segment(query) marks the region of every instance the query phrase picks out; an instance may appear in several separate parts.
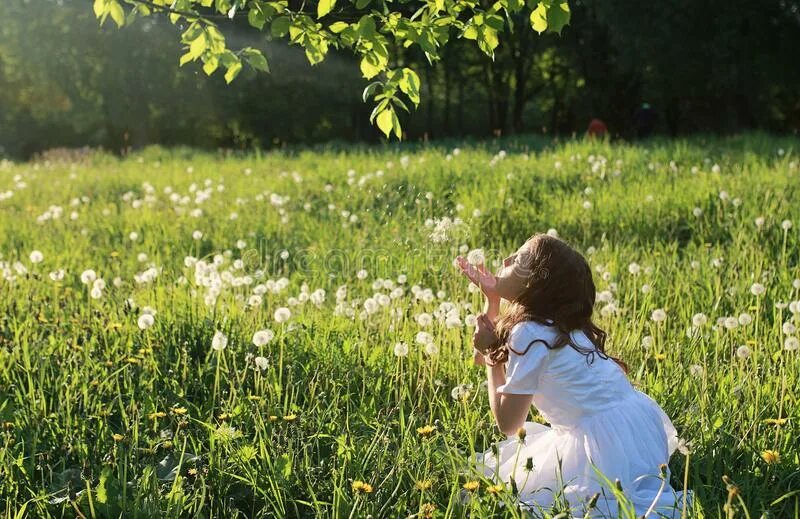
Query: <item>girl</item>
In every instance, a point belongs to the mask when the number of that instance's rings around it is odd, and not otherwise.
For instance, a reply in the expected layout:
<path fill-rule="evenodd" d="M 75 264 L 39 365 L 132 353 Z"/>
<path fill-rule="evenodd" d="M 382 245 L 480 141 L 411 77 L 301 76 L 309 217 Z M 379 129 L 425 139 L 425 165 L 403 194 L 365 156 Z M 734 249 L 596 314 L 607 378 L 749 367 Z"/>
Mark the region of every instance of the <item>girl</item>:
<path fill-rule="evenodd" d="M 572 512 L 581 515 L 590 508 L 594 517 L 617 517 L 619 506 L 635 510 L 636 517 L 679 517 L 685 498 L 669 486 L 668 459 L 677 446 L 677 434 L 669 418 L 652 399 L 632 386 L 627 377 L 627 365 L 604 352 L 606 334 L 591 321 L 596 289 L 586 260 L 563 241 L 545 234 L 537 234 L 503 262 L 503 266 L 495 276 L 482 265 L 472 266 L 461 256 L 456 262 L 466 276 L 481 288 L 486 297 L 486 312 L 480 316 L 473 338 L 475 364 L 486 365 L 490 407 L 501 431 L 510 437 L 477 458 L 480 469 L 489 477 L 496 476 L 517 489 L 521 506 L 533 511 L 550 510 L 555 503 L 568 504 Z M 550 427 L 525 420 L 533 403 Z M 500 299 L 509 303 L 500 313 Z M 616 499 L 620 486 L 625 498 Z"/>

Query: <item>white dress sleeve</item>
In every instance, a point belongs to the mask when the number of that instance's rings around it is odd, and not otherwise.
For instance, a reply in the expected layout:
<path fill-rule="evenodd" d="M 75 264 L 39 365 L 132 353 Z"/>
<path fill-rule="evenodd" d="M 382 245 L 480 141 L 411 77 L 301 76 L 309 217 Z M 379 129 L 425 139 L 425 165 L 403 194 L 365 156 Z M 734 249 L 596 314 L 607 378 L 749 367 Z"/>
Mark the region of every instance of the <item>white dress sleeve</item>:
<path fill-rule="evenodd" d="M 551 350 L 546 346 L 545 342 L 549 343 L 551 334 L 538 333 L 542 328 L 534 323 L 521 323 L 516 325 L 509 335 L 509 349 L 506 370 L 506 383 L 497 387 L 496 391 L 507 394 L 535 394 L 538 390 L 539 380 L 546 367 L 546 361 Z"/>

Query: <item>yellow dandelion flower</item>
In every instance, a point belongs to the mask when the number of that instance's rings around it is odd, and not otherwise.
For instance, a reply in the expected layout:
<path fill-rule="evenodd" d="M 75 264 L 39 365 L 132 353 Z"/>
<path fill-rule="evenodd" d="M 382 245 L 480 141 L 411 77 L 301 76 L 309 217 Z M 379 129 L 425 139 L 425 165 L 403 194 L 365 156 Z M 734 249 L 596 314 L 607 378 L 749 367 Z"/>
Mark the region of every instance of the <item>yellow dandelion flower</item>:
<path fill-rule="evenodd" d="M 112 250 L 110 254 L 111 257 L 114 258 L 119 256 L 119 252 L 115 250 Z"/>
<path fill-rule="evenodd" d="M 436 427 L 432 425 L 426 425 L 421 427 L 417 428 L 417 433 L 421 436 L 425 438 L 430 436 L 436 431 Z"/>
<path fill-rule="evenodd" d="M 173 442 L 168 440 L 162 444 L 163 449 L 164 448 L 167 449 L 171 449 L 173 446 Z"/>
<path fill-rule="evenodd" d="M 186 408 L 182 407 L 173 407 L 172 409 L 171 407 L 171 412 L 176 415 L 182 415 L 186 414 L 188 410 Z"/>
<path fill-rule="evenodd" d="M 777 464 L 780 460 L 780 456 L 778 452 L 774 450 L 765 450 L 761 452 L 762 459 L 768 464 Z"/>
<path fill-rule="evenodd" d="M 125 360 L 130 364 L 138 364 L 141 362 L 140 359 L 133 357 L 129 357 L 129 358 Z"/>
<path fill-rule="evenodd" d="M 658 361 L 665 360 L 667 357 L 667 355 L 663 353 L 658 353 L 654 355 L 654 359 Z"/>
<path fill-rule="evenodd" d="M 251 401 L 260 401 L 261 399 L 261 397 L 256 395 L 250 395 L 246 398 Z"/>
<path fill-rule="evenodd" d="M 297 415 L 295 414 L 291 414 L 283 416 L 283 420 L 289 422 L 291 422 L 297 419 Z"/>
<path fill-rule="evenodd" d="M 115 442 L 119 442 L 123 440 L 124 439 L 124 435 L 116 433 L 112 435 L 112 437 Z"/>
<path fill-rule="evenodd" d="M 199 471 L 195 468 L 189 468 L 188 470 L 188 474 L 191 476 L 197 476 L 198 472 Z"/>
<path fill-rule="evenodd" d="M 763 420 L 764 425 L 765 424 L 772 425 L 783 425 L 787 423 L 788 419 L 786 418 L 769 418 Z"/>
<path fill-rule="evenodd" d="M 424 503 L 421 507 L 418 515 L 423 518 L 428 519 L 432 518 L 435 510 L 436 510 L 436 506 L 432 503 Z"/>
<path fill-rule="evenodd" d="M 470 492 L 474 492 L 478 489 L 480 485 L 479 481 L 478 481 L 472 480 L 474 481 L 469 481 L 463 484 L 463 488 Z"/>
<path fill-rule="evenodd" d="M 277 420 L 279 418 L 275 415 L 270 415 L 268 419 L 269 419 L 270 422 L 273 422 Z"/>
<path fill-rule="evenodd" d="M 354 480 L 352 484 L 352 489 L 356 494 L 363 493 L 367 494 L 373 492 L 373 487 L 368 483 L 358 480 Z"/>
<path fill-rule="evenodd" d="M 495 485 L 491 485 L 487 487 L 487 492 L 491 494 L 498 494 L 502 492 L 504 488 L 502 484 L 497 484 Z"/>
<path fill-rule="evenodd" d="M 218 420 L 222 421 L 226 420 L 231 416 L 227 413 L 223 412 L 224 413 L 220 413 L 217 417 Z"/>
<path fill-rule="evenodd" d="M 432 480 L 428 479 L 423 479 L 425 480 L 420 480 L 415 482 L 415 488 L 418 490 L 423 491 L 428 490 L 432 488 Z"/>
<path fill-rule="evenodd" d="M 157 411 L 153 412 L 148 415 L 148 418 L 152 420 L 156 420 L 160 418 L 162 418 L 166 416 L 166 412 Z"/>

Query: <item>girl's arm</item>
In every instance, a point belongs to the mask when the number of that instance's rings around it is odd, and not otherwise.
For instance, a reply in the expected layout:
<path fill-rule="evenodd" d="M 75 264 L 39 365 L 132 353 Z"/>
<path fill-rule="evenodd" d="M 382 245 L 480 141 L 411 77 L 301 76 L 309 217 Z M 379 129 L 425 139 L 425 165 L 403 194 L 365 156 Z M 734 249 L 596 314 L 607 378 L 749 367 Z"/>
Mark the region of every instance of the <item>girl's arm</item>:
<path fill-rule="evenodd" d="M 523 427 L 532 403 L 533 395 L 522 395 L 498 393 L 495 388 L 506 383 L 505 370 L 505 363 L 498 363 L 493 366 L 486 365 L 489 399 L 490 408 L 501 431 L 508 436 L 516 434 L 519 428 Z"/>

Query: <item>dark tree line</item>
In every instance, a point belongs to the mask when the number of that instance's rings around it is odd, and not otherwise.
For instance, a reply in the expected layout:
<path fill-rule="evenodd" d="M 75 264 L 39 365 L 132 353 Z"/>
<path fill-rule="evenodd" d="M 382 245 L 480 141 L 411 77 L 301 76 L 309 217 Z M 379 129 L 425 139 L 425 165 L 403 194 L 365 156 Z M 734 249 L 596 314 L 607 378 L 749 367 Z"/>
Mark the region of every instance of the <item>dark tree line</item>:
<path fill-rule="evenodd" d="M 650 103 L 657 117 L 657 132 L 674 135 L 695 132 L 733 132 L 752 128 L 795 133 L 800 129 L 800 5 L 784 0 L 675 0 L 668 2 L 573 0 L 571 24 L 558 34 L 535 35 L 524 16 L 512 16 L 513 32 L 505 30 L 493 61 L 453 34 L 440 60 L 420 68 L 424 98 L 418 110 L 404 116 L 406 139 L 499 135 L 529 132 L 565 135 L 584 132 L 590 118 L 604 119 L 612 134 L 631 138 L 633 113 L 644 102 Z M 163 18 L 140 21 L 121 30 L 98 26 L 89 4 L 82 0 L 64 0 L 54 9 L 55 0 L 3 0 L 0 11 L 0 154 L 24 157 L 50 147 L 92 145 L 114 150 L 154 143 L 208 147 L 258 147 L 337 140 L 378 141 L 380 134 L 368 121 L 371 107 L 360 99 L 365 82 L 349 54 L 334 55 L 317 67 L 310 67 L 298 49 L 271 42 L 242 22 L 228 29 L 231 40 L 263 49 L 270 61 L 271 75 L 246 71 L 230 86 L 218 77 L 205 77 L 197 63 L 178 68 L 177 28 Z M 426 62 L 422 54 L 393 48 L 393 58 L 399 65 Z"/>

